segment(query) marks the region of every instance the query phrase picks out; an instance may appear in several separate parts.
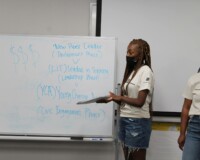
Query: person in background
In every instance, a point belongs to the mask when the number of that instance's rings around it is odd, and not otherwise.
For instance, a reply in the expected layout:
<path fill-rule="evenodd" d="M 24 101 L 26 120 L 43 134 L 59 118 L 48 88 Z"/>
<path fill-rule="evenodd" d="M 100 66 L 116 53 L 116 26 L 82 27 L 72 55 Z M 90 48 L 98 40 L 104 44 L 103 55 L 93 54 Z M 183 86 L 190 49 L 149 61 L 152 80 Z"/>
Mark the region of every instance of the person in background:
<path fill-rule="evenodd" d="M 145 40 L 141 39 L 133 39 L 129 44 L 127 48 L 126 61 L 126 65 L 123 79 L 121 87 L 121 95 L 117 95 L 109 91 L 109 95 L 107 99 L 103 99 L 98 101 L 97 103 L 107 103 L 113 101 L 119 104 L 120 108 L 119 133 L 119 140 L 121 141 L 124 152 L 125 158 L 127 160 L 146 160 L 146 150 L 149 146 L 150 137 L 151 133 L 151 118 L 150 114 L 151 110 L 151 106 L 154 84 L 154 79 L 153 72 L 151 68 L 151 63 L 150 46 Z"/>
<path fill-rule="evenodd" d="M 181 119 L 180 134 L 178 138 L 178 141 L 179 147 L 182 151 L 183 150 L 182 156 L 182 160 L 200 160 L 200 73 L 198 72 L 190 77 L 183 93 L 184 101 L 181 114 Z"/>

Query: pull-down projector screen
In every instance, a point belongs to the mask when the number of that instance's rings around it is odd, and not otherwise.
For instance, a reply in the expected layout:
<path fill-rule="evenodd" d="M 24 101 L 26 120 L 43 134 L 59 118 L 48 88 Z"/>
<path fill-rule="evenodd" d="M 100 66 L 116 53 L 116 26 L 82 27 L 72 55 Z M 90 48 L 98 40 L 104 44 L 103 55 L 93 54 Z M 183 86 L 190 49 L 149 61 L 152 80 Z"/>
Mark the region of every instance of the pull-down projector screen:
<path fill-rule="evenodd" d="M 102 0 L 102 15 L 101 36 L 114 36 L 118 39 L 117 50 L 117 82 L 121 83 L 124 71 L 126 50 L 128 43 L 135 38 L 141 38 L 145 40 L 150 44 L 151 50 L 152 66 L 155 77 L 155 86 L 153 104 L 154 111 L 169 112 L 181 112 L 183 101 L 182 93 L 188 80 L 189 76 L 197 72 L 200 65 L 200 1 L 196 0 L 169 0 L 165 1 L 155 0 L 148 1 L 140 0 L 128 0 L 124 1 L 118 0 Z"/>

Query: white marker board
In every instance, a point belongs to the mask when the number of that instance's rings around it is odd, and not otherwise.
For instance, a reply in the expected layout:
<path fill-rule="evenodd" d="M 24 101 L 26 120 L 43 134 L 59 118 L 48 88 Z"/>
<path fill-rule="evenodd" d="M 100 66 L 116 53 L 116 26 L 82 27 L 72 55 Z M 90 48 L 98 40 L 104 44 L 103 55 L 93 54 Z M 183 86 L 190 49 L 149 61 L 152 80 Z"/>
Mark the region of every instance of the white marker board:
<path fill-rule="evenodd" d="M 112 37 L 79 37 L 57 36 L 35 36 L 13 35 L 0 35 L 0 76 L 1 74 L 0 83 L 0 134 L 13 135 L 31 135 L 54 136 L 75 136 L 92 137 L 96 136 L 107 137 L 112 137 L 113 133 L 113 103 L 103 104 L 98 104 L 94 103 L 82 105 L 77 105 L 77 101 L 82 101 L 101 96 L 107 95 L 109 91 L 115 91 L 115 57 L 116 39 Z"/>

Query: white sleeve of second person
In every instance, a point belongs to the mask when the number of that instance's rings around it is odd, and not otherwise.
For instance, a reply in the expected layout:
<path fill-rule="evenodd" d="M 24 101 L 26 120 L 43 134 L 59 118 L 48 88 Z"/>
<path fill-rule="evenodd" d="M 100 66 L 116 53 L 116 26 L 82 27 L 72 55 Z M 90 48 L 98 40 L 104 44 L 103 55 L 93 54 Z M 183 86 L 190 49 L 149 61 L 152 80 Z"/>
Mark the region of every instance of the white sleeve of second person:
<path fill-rule="evenodd" d="M 184 92 L 183 93 L 183 97 L 188 99 L 192 100 L 192 88 L 191 79 L 189 79 L 185 88 Z"/>

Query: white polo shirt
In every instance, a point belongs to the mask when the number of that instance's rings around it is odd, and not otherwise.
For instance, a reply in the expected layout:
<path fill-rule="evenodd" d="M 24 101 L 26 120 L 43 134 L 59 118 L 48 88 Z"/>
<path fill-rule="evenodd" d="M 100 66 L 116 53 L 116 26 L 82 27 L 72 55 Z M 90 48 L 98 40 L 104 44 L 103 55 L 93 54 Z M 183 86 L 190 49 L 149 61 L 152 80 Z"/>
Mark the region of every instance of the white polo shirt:
<path fill-rule="evenodd" d="M 200 115 L 200 73 L 197 73 L 195 74 L 189 78 L 187 85 L 183 93 L 183 97 L 188 99 L 192 100 L 191 109 L 190 107 L 189 115 Z"/>
<path fill-rule="evenodd" d="M 149 109 L 149 105 L 151 101 L 153 92 L 154 84 L 154 78 L 152 70 L 146 65 L 140 68 L 135 76 L 131 81 L 128 86 L 128 97 L 133 98 L 137 98 L 138 96 L 139 91 L 144 90 L 149 90 L 149 92 L 146 98 L 146 100 L 144 104 L 141 108 L 139 107 L 135 107 L 131 105 L 124 103 L 126 104 L 122 104 L 120 111 L 120 116 L 122 117 L 141 118 L 149 118 L 150 116 Z M 130 76 L 124 86 L 124 90 L 125 89 L 128 83 L 127 82 L 130 81 L 131 78 L 134 73 L 134 70 Z"/>

